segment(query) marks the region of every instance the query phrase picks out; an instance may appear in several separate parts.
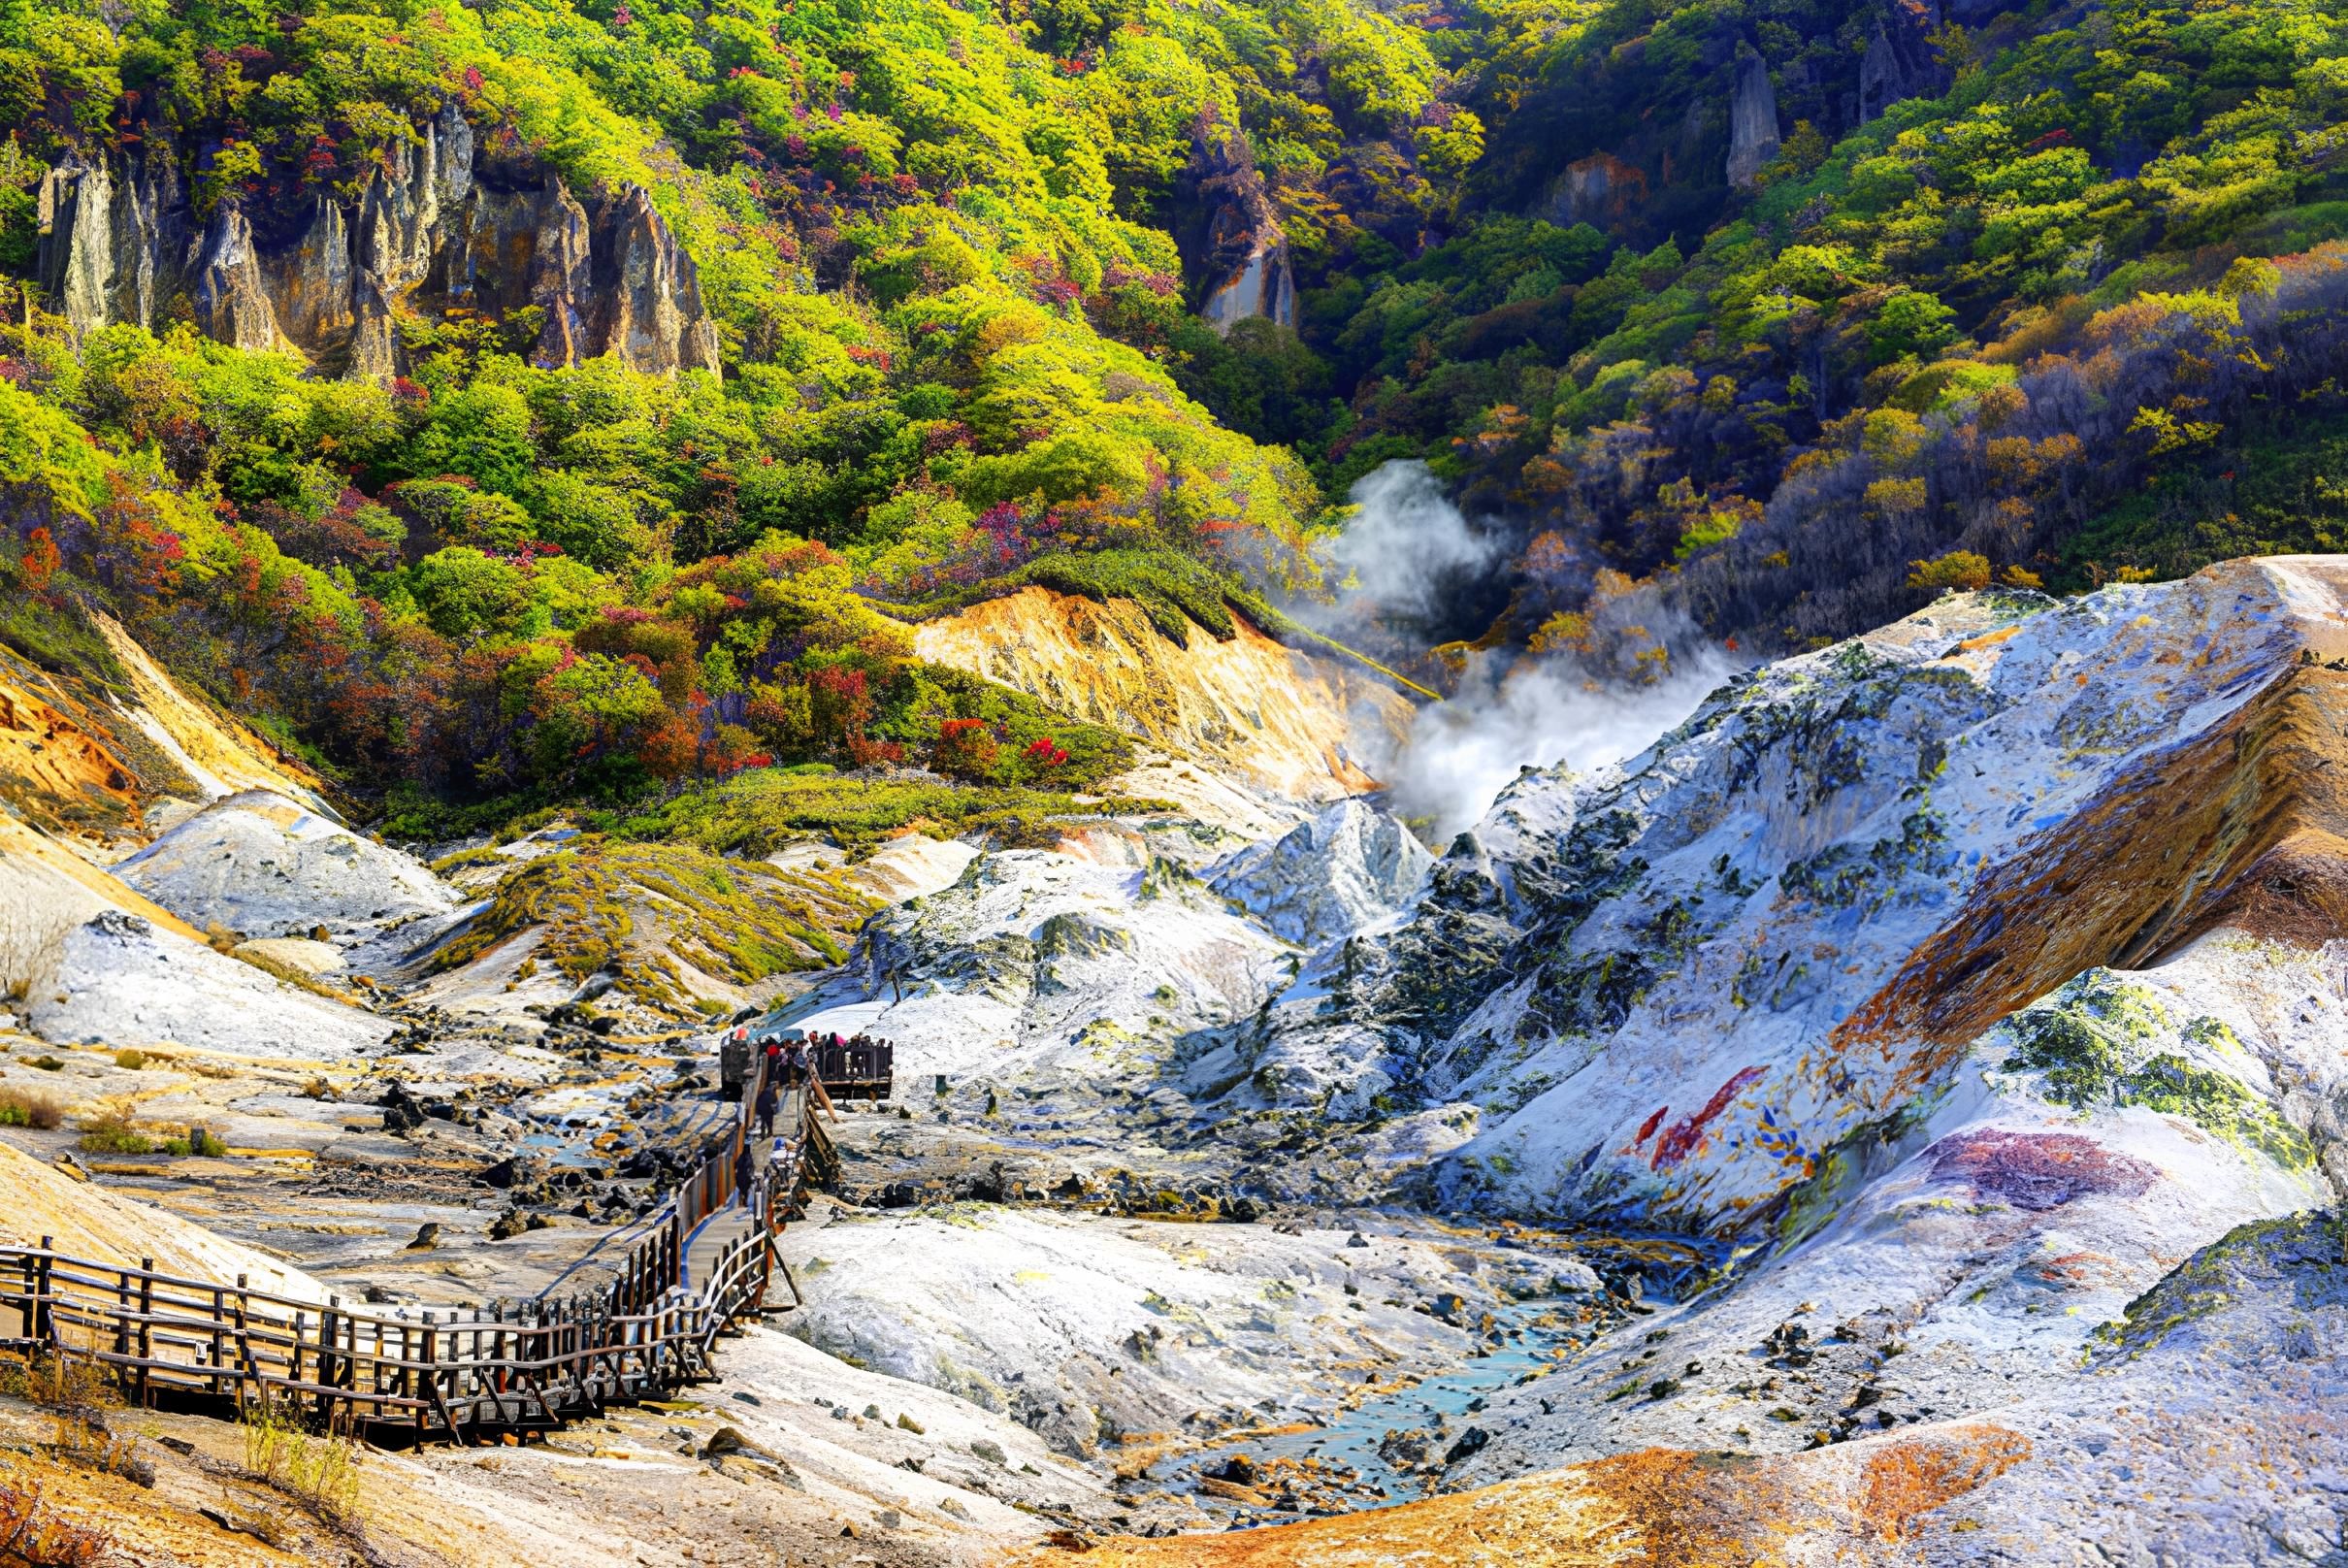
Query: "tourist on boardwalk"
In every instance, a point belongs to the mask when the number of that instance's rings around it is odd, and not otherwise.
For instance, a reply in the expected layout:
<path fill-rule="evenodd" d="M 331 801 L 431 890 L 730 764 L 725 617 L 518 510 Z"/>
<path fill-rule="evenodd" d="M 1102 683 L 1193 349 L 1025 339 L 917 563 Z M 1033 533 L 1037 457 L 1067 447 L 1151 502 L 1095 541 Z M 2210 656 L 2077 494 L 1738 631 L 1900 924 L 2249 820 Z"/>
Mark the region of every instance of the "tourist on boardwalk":
<path fill-rule="evenodd" d="M 814 1037 L 803 1035 L 794 1048 L 793 1059 L 799 1063 L 800 1080 L 824 1111 L 829 1114 L 836 1126 L 840 1120 L 815 1067 L 812 1046 Z M 835 1048 L 841 1044 L 840 1038 L 835 1031 L 830 1038 Z"/>
<path fill-rule="evenodd" d="M 752 1144 L 745 1139 L 737 1155 L 734 1169 L 734 1190 L 740 1200 L 745 1203 L 749 1202 L 751 1190 L 756 1180 L 757 1168 Z"/>
<path fill-rule="evenodd" d="M 779 1092 L 775 1074 L 770 1071 L 763 1076 L 754 1106 L 760 1136 L 770 1138 L 773 1134 L 773 1123 L 778 1107 Z"/>

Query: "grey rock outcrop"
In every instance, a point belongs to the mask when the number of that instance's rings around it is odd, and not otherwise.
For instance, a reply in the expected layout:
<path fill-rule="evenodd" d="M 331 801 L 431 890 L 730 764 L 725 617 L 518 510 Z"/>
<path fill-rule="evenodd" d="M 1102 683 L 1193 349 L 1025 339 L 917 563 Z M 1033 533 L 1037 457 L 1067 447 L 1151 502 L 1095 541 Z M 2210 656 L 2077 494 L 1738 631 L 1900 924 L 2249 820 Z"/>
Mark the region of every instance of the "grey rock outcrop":
<path fill-rule="evenodd" d="M 294 248 L 270 259 L 267 282 L 276 323 L 287 337 L 299 343 L 323 342 L 349 335 L 353 324 L 353 260 L 348 219 L 342 205 L 320 196 L 313 201 L 310 220 Z"/>
<path fill-rule="evenodd" d="M 290 799 L 263 791 L 246 791 L 215 800 L 114 868 L 120 881 L 199 928 L 220 926 L 257 937 L 306 933 L 320 926 L 342 934 L 366 933 L 378 925 L 410 916 L 446 914 L 456 906 L 457 895 L 413 858 L 368 840 Z"/>
<path fill-rule="evenodd" d="M 1219 867 L 1210 882 L 1215 891 L 1243 904 L 1285 941 L 1316 946 L 1358 931 L 1395 914 L 1418 890 L 1434 859 L 1397 819 L 1355 799 L 1340 800 L 1275 842 L 1245 849 Z"/>
<path fill-rule="evenodd" d="M 247 216 L 241 203 L 223 200 L 215 209 L 198 260 L 191 294 L 197 324 L 209 337 L 242 349 L 266 350 L 280 347 L 283 338 Z"/>
<path fill-rule="evenodd" d="M 1777 99 L 1767 61 L 1748 45 L 1741 45 L 1730 114 L 1731 147 L 1725 170 L 1730 186 L 1742 190 L 1752 189 L 1760 171 L 1776 156 L 1780 145 Z"/>
<path fill-rule="evenodd" d="M 45 294 L 80 333 L 118 320 L 152 320 L 158 305 L 183 286 L 183 274 L 193 258 L 193 234 L 179 164 L 173 155 L 154 156 L 142 147 L 113 163 L 75 151 L 48 173 L 38 197 L 39 245 L 35 275 Z"/>
<path fill-rule="evenodd" d="M 74 154 L 47 174 L 38 197 L 38 220 L 44 238 L 36 263 L 43 289 L 78 330 L 104 320 L 109 311 L 114 246 L 112 180 L 105 166 Z M 62 237 L 53 245 L 47 237 L 53 233 Z"/>
<path fill-rule="evenodd" d="M 1611 230 L 1632 219 L 1645 204 L 1647 194 L 1647 180 L 1642 170 L 1608 152 L 1599 152 L 1568 164 L 1549 184 L 1540 214 L 1565 228 L 1581 223 Z"/>
<path fill-rule="evenodd" d="M 719 347 L 713 324 L 702 310 L 696 275 L 640 186 L 628 186 L 615 195 L 603 221 L 612 238 L 607 249 L 610 278 L 599 266 L 593 280 L 597 337 L 638 367 L 665 372 L 687 368 L 716 368 Z"/>
<path fill-rule="evenodd" d="M 1875 23 L 1860 69 L 1855 116 L 1862 124 L 1881 117 L 1892 106 L 1907 99 L 1936 93 L 1944 85 L 1944 74 L 1929 36 L 1942 24 L 1939 0 L 1905 0 Z"/>
<path fill-rule="evenodd" d="M 528 308 L 542 312 L 532 357 L 542 366 L 568 365 L 608 353 L 648 374 L 719 369 L 719 340 L 700 295 L 696 269 L 640 185 L 576 195 L 554 171 L 529 156 L 483 156 L 470 123 L 451 103 L 392 152 L 352 203 L 317 191 L 297 212 L 267 212 L 237 199 L 223 200 L 199 231 L 174 147 L 157 132 L 132 152 L 100 156 L 76 150 L 49 172 L 40 191 L 39 282 L 79 334 L 116 322 L 155 325 L 181 296 L 206 334 L 245 348 L 297 348 L 327 372 L 380 379 L 407 368 L 399 322 L 461 309 L 502 321 Z"/>
<path fill-rule="evenodd" d="M 145 1048 L 170 1043 L 223 1056 L 321 1060 L 349 1056 L 381 1042 L 394 1026 L 370 1013 L 294 987 L 133 913 L 106 909 L 64 935 L 54 964 L 25 1010 L 34 1031 L 56 1043 L 105 1042 L 108 1046 Z"/>
<path fill-rule="evenodd" d="M 1257 316 L 1292 328 L 1297 323 L 1297 300 L 1287 238 L 1241 134 L 1203 117 L 1194 131 L 1192 158 L 1184 180 L 1189 206 L 1203 215 L 1203 222 L 1188 225 L 1186 259 L 1206 281 L 1200 307 L 1200 315 L 1218 332 L 1225 335 L 1240 320 Z"/>

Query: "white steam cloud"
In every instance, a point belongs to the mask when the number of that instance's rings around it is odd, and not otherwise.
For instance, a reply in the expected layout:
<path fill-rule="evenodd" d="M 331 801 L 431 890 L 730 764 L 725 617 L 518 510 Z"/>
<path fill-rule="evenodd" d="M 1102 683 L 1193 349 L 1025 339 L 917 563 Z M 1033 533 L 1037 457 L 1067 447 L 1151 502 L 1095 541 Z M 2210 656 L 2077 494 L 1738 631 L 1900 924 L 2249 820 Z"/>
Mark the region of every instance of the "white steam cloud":
<path fill-rule="evenodd" d="M 1582 772 L 1635 756 L 1693 712 L 1707 695 L 1737 671 L 1726 657 L 1709 650 L 1677 661 L 1663 680 L 1640 686 L 1590 686 L 1586 674 L 1563 663 L 1526 657 L 1504 669 L 1497 656 L 1478 656 L 1451 698 L 1421 709 L 1406 741 L 1383 768 L 1391 809 L 1408 818 L 1431 820 L 1439 845 L 1483 817 L 1500 792 L 1524 767 L 1547 768 L 1562 763 Z"/>
<path fill-rule="evenodd" d="M 1362 611 L 1392 618 L 1423 618 L 1437 607 L 1446 584 L 1492 566 L 1503 545 L 1474 531 L 1424 463 L 1395 461 L 1383 465 L 1354 483 L 1349 497 L 1358 509 L 1328 552 L 1334 575 L 1343 585 L 1338 609 L 1348 615 Z"/>
<path fill-rule="evenodd" d="M 1429 821 L 1440 844 L 1477 822 L 1522 768 L 1566 765 L 1582 772 L 1633 757 L 1686 716 L 1739 667 L 1690 635 L 1666 637 L 1668 645 L 1701 650 L 1678 656 L 1662 679 L 1637 686 L 1599 684 L 1569 660 L 1495 653 L 1475 655 L 1452 697 L 1422 708 L 1401 745 L 1373 746 L 1373 767 L 1388 788 L 1388 806 L 1402 816 Z M 1355 483 L 1350 496 L 1358 509 L 1327 553 L 1333 577 L 1344 584 L 1333 606 L 1291 605 L 1291 611 L 1341 637 L 1364 616 L 1391 625 L 1438 618 L 1446 598 L 1503 565 L 1506 544 L 1471 526 L 1424 462 L 1386 462 Z"/>

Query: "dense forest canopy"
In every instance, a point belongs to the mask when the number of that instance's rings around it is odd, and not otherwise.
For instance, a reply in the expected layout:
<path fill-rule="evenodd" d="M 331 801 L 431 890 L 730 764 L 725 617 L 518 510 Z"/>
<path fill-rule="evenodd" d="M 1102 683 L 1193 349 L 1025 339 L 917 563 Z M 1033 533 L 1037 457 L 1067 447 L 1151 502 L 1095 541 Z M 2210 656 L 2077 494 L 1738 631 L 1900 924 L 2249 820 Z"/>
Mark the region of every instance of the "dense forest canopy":
<path fill-rule="evenodd" d="M 1130 755 L 1123 740 L 913 656 L 913 624 L 1022 584 L 1141 600 L 1169 636 L 1228 636 L 1234 611 L 1288 636 L 1290 610 L 1342 589 L 1325 567 L 1353 482 L 1391 459 L 1425 460 L 1506 549 L 1468 620 L 1366 634 L 1378 653 L 1439 682 L 1443 637 L 1651 671 L 1688 636 L 1797 648 L 1901 612 L 1947 585 L 2084 586 L 2257 550 L 2333 547 L 2348 511 L 2339 309 L 2348 286 L 2348 19 L 2318 0 L 2006 5 L 1999 0 L 779 0 L 443 3 L 4 0 L 0 20 L 0 265 L 15 281 L 0 337 L 1 639 L 44 664 L 95 668 L 85 609 L 115 613 L 178 668 L 410 829 L 587 798 L 617 805 L 743 771 L 923 766 L 969 792 L 968 812 L 1098 783 Z M 1203 318 L 1237 259 L 1293 277 L 1295 309 Z M 370 288 L 395 303 L 376 360 L 318 348 Z M 426 257 L 399 288 L 318 261 L 326 243 Z M 436 180 L 442 248 L 412 241 Z"/>

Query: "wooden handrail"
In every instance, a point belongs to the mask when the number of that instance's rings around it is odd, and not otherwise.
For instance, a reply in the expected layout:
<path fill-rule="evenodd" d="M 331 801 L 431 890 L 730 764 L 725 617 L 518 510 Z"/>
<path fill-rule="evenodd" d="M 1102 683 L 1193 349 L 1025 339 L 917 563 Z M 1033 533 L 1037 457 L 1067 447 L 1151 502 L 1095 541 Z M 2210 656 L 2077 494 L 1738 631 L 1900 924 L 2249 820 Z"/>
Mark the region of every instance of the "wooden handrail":
<path fill-rule="evenodd" d="M 757 1308 L 777 1266 L 772 1241 L 830 1151 L 828 1139 L 809 1150 L 813 1111 L 802 1095 L 799 1131 L 777 1141 L 751 1186 L 737 1192 L 734 1178 L 765 1070 L 764 1059 L 727 1131 L 667 1200 L 603 1290 L 587 1294 L 493 1304 L 486 1310 L 373 1313 L 253 1290 L 244 1275 L 232 1285 L 157 1271 L 148 1258 L 137 1268 L 57 1253 L 49 1236 L 34 1248 L 0 1247 L 0 1349 L 82 1358 L 111 1368 L 127 1395 L 146 1405 L 162 1393 L 307 1401 L 313 1420 L 383 1424 L 426 1440 L 462 1441 L 502 1428 L 546 1425 L 706 1378 L 713 1341 L 734 1323 Z M 690 1237 L 727 1207 L 744 1210 L 749 1225 L 716 1252 L 703 1281 L 686 1277 Z"/>

